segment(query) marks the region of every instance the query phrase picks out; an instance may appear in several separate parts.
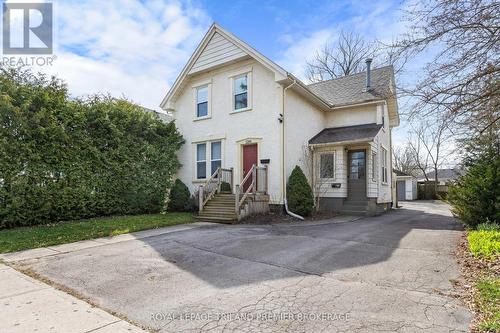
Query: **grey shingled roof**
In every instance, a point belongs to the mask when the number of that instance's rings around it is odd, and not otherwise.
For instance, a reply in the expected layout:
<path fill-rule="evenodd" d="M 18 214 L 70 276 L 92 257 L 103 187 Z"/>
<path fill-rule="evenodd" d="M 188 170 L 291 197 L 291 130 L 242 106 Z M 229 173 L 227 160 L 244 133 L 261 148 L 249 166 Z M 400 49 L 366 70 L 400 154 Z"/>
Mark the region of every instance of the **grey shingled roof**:
<path fill-rule="evenodd" d="M 376 136 L 382 127 L 382 124 L 371 124 L 360 125 L 341 127 L 331 128 L 327 128 L 323 130 L 309 140 L 309 144 L 315 144 L 332 143 L 349 141 L 362 140 L 362 139 L 371 140 Z"/>
<path fill-rule="evenodd" d="M 393 169 L 393 171 L 396 175 L 397 176 L 412 176 L 408 174 L 396 169 Z"/>
<path fill-rule="evenodd" d="M 461 175 L 465 174 L 465 171 L 461 169 L 457 168 L 453 169 L 438 169 L 438 180 L 441 181 L 449 181 L 458 179 Z M 431 171 L 426 173 L 430 181 L 434 181 L 434 171 Z M 424 181 L 427 179 L 423 176 L 419 176 L 421 177 L 418 177 L 418 181 Z"/>
<path fill-rule="evenodd" d="M 376 100 L 382 100 L 394 96 L 394 82 L 392 81 L 394 76 L 394 71 L 392 65 L 371 70 L 371 89 L 367 92 L 365 88 L 366 82 L 366 72 L 363 72 L 338 78 L 311 84 L 307 86 L 313 93 L 334 106 L 340 106 L 365 102 Z"/>

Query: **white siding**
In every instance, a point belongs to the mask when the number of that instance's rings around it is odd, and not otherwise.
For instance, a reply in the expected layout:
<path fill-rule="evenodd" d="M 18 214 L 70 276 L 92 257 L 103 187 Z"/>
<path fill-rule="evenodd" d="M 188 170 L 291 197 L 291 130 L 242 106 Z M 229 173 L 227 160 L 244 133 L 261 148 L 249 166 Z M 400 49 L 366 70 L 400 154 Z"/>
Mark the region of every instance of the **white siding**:
<path fill-rule="evenodd" d="M 205 70 L 211 67 L 213 67 L 232 61 L 239 59 L 247 55 L 244 51 L 218 33 L 215 33 L 188 73 L 191 74 Z"/>
<path fill-rule="evenodd" d="M 367 198 L 378 198 L 378 180 L 379 182 L 378 171 L 379 166 L 376 160 L 375 162 L 375 178 L 372 177 L 372 169 L 374 161 L 373 160 L 373 153 L 376 153 L 375 158 L 378 160 L 379 153 L 378 148 L 378 137 L 376 137 L 374 142 L 370 143 L 370 147 L 367 151 L 366 163 L 367 167 L 366 175 L 367 179 Z"/>
<path fill-rule="evenodd" d="M 391 202 L 392 191 L 391 190 L 392 178 L 391 159 L 392 153 L 390 135 L 390 130 L 389 125 L 387 120 L 383 129 L 381 129 L 379 133 L 376 137 L 376 142 L 378 142 L 378 167 L 377 165 L 378 179 L 377 183 L 378 185 L 378 192 L 377 203 L 384 203 Z M 387 161 L 388 175 L 387 183 L 382 183 L 382 158 L 381 147 L 384 147 L 387 151 Z M 386 119 L 388 119 L 387 108 L 385 105 L 377 106 L 377 123 L 381 123 L 382 119 L 382 113 L 386 113 L 385 114 Z"/>

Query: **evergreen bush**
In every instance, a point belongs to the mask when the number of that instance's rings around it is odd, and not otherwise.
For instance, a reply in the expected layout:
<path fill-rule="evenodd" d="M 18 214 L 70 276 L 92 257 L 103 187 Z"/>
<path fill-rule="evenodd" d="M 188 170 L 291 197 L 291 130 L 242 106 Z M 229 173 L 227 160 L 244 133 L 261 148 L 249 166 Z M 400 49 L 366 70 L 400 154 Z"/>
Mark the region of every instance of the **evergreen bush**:
<path fill-rule="evenodd" d="M 178 212 L 187 211 L 191 211 L 191 196 L 190 192 L 188 188 L 180 179 L 176 179 L 170 191 L 168 207 L 168 211 Z"/>
<path fill-rule="evenodd" d="M 295 166 L 288 180 L 287 189 L 287 200 L 289 209 L 293 212 L 300 215 L 304 216 L 308 216 L 312 213 L 314 205 L 314 200 L 312 190 L 308 182 L 306 177 L 303 172 L 299 166 Z"/>

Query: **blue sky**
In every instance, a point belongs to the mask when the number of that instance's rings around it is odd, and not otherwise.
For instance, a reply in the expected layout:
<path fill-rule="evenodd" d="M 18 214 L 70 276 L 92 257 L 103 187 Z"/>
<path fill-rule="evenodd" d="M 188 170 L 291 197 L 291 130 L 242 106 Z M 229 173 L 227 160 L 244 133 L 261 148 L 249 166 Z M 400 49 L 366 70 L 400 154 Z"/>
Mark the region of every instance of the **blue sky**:
<path fill-rule="evenodd" d="M 222 1 L 194 0 L 190 1 L 166 0 L 55 0 L 54 4 L 56 29 L 55 34 L 55 53 L 57 57 L 53 67 L 40 68 L 65 80 L 72 95 L 79 96 L 97 93 L 109 93 L 114 96 L 124 96 L 144 106 L 156 109 L 172 83 L 211 24 L 215 21 L 297 76 L 304 78 L 305 63 L 325 41 L 334 41 L 341 30 L 357 32 L 368 40 L 376 39 L 389 41 L 406 29 L 402 21 L 401 2 L 393 0 L 275 1 Z M 396 133 L 397 140 L 403 140 L 403 134 Z"/>

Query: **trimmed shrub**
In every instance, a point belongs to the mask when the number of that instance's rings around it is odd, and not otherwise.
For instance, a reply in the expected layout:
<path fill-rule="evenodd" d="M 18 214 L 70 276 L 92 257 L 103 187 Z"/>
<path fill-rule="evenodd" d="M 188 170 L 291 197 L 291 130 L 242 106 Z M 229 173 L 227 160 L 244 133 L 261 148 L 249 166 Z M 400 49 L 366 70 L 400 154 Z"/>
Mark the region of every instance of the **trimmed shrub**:
<path fill-rule="evenodd" d="M 293 212 L 300 215 L 304 216 L 308 216 L 312 213 L 314 204 L 314 200 L 312 190 L 308 182 L 306 177 L 303 172 L 299 166 L 295 166 L 288 180 L 287 189 L 287 200 L 289 209 Z"/>
<path fill-rule="evenodd" d="M 142 108 L 125 100 L 119 100 L 104 96 L 91 97 L 85 100 L 73 100 L 69 98 L 65 84 L 59 80 L 32 73 L 26 70 L 9 69 L 0 66 L 0 228 L 52 223 L 60 221 L 111 215 L 159 213 L 166 199 L 166 193 L 179 166 L 176 153 L 184 141 L 173 123 L 166 124 Z"/>
<path fill-rule="evenodd" d="M 168 207 L 168 210 L 174 212 L 191 211 L 191 196 L 190 192 L 188 188 L 180 179 L 176 179 L 170 191 Z"/>

